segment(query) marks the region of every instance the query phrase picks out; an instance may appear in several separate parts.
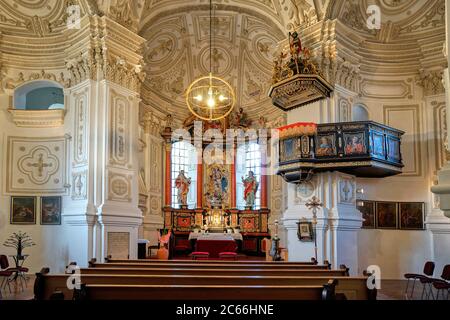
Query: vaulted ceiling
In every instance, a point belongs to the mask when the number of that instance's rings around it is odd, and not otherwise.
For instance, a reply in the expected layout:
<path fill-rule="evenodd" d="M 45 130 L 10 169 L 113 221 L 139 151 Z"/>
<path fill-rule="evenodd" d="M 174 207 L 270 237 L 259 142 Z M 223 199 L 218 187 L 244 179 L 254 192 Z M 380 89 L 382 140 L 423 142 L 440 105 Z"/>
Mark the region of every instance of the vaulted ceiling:
<path fill-rule="evenodd" d="M 271 76 L 273 55 L 279 45 L 287 36 L 287 32 L 295 29 L 301 32 L 306 43 L 311 43 L 318 63 L 327 53 L 323 46 L 334 47 L 348 61 L 355 65 L 362 76 L 373 74 L 392 75 L 419 73 L 421 69 L 441 68 L 443 63 L 442 44 L 445 38 L 444 20 L 445 0 L 213 0 L 216 9 L 215 48 L 212 56 L 213 72 L 227 79 L 237 89 L 238 106 L 245 106 L 251 116 L 275 113 L 266 95 Z M 135 0 L 131 1 L 115 0 L 0 0 L 0 63 L 9 68 L 28 68 L 33 71 L 45 68 L 63 69 L 65 65 L 64 55 L 66 22 L 68 17 L 67 5 L 80 4 L 81 17 L 87 14 L 105 15 L 145 38 L 144 57 L 147 76 L 142 92 L 143 102 L 156 108 L 182 116 L 188 114 L 183 101 L 184 90 L 193 79 L 209 72 L 209 0 Z M 367 7 L 372 4 L 380 6 L 382 29 L 378 30 L 369 30 L 366 25 Z M 329 30 L 331 25 L 339 26 L 339 35 Z M 322 20 L 330 23 L 318 24 Z"/>

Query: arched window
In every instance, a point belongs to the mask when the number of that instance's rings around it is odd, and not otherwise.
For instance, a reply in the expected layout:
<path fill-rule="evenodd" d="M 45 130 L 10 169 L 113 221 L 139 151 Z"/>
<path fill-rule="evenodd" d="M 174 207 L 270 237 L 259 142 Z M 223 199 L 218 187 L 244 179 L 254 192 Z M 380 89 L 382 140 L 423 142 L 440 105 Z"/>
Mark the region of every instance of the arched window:
<path fill-rule="evenodd" d="M 352 107 L 352 121 L 368 121 L 369 119 L 369 114 L 366 107 L 364 105 L 360 104 L 357 104 Z"/>
<path fill-rule="evenodd" d="M 237 152 L 236 161 L 236 199 L 237 209 L 245 209 L 246 203 L 244 197 L 244 186 L 242 181 L 242 177 L 246 178 L 251 170 L 258 181 L 259 186 L 255 195 L 255 206 L 252 208 L 258 210 L 261 206 L 261 162 L 262 164 L 260 144 L 254 142 L 250 142 L 238 148 Z"/>
<path fill-rule="evenodd" d="M 64 93 L 62 87 L 58 84 L 54 82 L 43 80 L 39 80 L 26 83 L 15 90 L 14 95 L 14 109 L 31 110 L 64 109 Z"/>
<path fill-rule="evenodd" d="M 197 168 L 196 161 L 197 155 L 194 146 L 188 142 L 184 141 L 180 141 L 172 144 L 171 159 L 171 183 L 172 197 L 171 202 L 173 208 L 180 208 L 177 195 L 179 190 L 176 188 L 175 181 L 182 169 L 184 170 L 185 176 L 191 179 L 191 182 L 187 199 L 189 209 L 192 209 L 196 207 L 196 194 Z"/>

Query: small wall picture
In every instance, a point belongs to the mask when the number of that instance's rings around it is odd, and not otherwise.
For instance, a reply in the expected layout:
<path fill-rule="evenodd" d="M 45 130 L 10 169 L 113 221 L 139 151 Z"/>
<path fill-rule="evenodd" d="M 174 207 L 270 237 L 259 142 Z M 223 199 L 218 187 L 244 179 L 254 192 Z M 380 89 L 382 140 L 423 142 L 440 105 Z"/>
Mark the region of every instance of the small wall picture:
<path fill-rule="evenodd" d="M 59 196 L 51 196 L 47 197 L 41 197 L 41 225 L 60 225 L 61 223 L 62 202 L 62 198 Z"/>
<path fill-rule="evenodd" d="M 36 197 L 12 196 L 11 199 L 10 224 L 36 224 Z"/>
<path fill-rule="evenodd" d="M 366 146 L 365 144 L 364 133 L 362 132 L 358 133 L 354 133 L 348 134 L 344 133 L 344 137 L 345 145 L 344 153 L 347 155 L 363 154 L 366 153 Z"/>
<path fill-rule="evenodd" d="M 399 225 L 400 229 L 420 230 L 424 230 L 424 203 L 420 202 L 410 202 L 406 203 L 399 203 Z"/>
<path fill-rule="evenodd" d="M 298 230 L 297 234 L 300 241 L 305 242 L 309 242 L 313 241 L 313 236 L 314 238 L 313 232 L 312 223 L 307 221 L 301 221 L 297 223 L 298 225 Z"/>
<path fill-rule="evenodd" d="M 331 156 L 336 155 L 336 148 L 334 142 L 334 137 L 333 133 L 328 135 L 318 135 L 316 143 L 317 144 L 316 153 L 317 156 Z"/>
<path fill-rule="evenodd" d="M 396 202 L 376 202 L 376 224 L 377 228 L 384 229 L 397 229 L 397 211 L 398 207 Z"/>
<path fill-rule="evenodd" d="M 362 213 L 362 217 L 364 220 L 362 226 L 362 228 L 375 228 L 375 202 L 373 201 L 361 201 L 362 203 L 363 204 L 358 206 L 358 210 Z"/>

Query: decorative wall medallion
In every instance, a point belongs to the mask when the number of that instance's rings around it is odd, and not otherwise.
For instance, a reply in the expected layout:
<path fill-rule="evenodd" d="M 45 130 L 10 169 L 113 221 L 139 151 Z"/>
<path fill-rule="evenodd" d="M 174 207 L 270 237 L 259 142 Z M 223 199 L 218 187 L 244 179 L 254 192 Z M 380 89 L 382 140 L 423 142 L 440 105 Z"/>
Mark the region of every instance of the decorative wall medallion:
<path fill-rule="evenodd" d="M 14 137 L 11 136 L 7 138 L 7 164 L 5 167 L 5 172 L 6 194 L 27 194 L 31 193 L 40 194 L 68 194 L 68 167 L 66 162 L 68 158 L 68 142 L 69 136 L 61 137 L 44 137 L 40 138 Z"/>
<path fill-rule="evenodd" d="M 315 190 L 315 185 L 313 181 L 309 181 L 307 182 L 303 182 L 295 186 L 295 203 L 298 204 L 302 203 L 313 195 Z"/>
<path fill-rule="evenodd" d="M 112 173 L 109 179 L 109 195 L 108 199 L 110 200 L 126 202 L 131 202 L 131 184 L 132 176 L 130 175 L 127 176 L 122 174 Z"/>

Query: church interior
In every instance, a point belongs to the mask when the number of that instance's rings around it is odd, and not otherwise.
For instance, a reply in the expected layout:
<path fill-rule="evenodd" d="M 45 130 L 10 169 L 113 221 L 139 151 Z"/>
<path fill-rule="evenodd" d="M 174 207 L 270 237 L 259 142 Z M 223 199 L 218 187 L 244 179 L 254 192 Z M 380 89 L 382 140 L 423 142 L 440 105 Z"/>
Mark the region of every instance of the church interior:
<path fill-rule="evenodd" d="M 269 295 L 276 300 L 449 300 L 450 287 L 450 195 L 449 102 L 450 88 L 449 57 L 450 13 L 448 0 L 19 0 L 0 0 L 0 300 L 120 300 L 223 299 L 262 300 Z"/>

